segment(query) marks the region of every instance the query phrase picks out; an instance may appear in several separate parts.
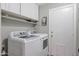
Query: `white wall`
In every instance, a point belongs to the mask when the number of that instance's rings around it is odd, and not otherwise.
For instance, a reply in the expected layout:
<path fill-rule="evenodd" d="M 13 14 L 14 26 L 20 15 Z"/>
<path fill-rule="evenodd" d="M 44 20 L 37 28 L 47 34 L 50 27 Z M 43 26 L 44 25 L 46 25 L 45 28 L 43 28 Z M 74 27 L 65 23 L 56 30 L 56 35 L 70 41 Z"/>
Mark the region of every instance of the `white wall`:
<path fill-rule="evenodd" d="M 1 36 L 3 41 L 4 39 L 8 38 L 9 33 L 13 31 L 22 31 L 26 30 L 24 31 L 34 30 L 34 28 L 31 24 L 18 22 L 10 20 L 2 19 L 1 23 L 2 21 L 1 26 L 2 24 L 1 31 Z"/>

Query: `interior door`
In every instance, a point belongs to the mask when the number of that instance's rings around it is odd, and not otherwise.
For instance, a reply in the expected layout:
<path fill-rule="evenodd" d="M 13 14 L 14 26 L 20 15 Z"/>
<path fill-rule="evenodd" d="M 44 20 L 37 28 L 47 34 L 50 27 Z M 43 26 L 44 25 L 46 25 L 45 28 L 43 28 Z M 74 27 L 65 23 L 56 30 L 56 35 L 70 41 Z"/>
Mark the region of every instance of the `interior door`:
<path fill-rule="evenodd" d="M 52 26 L 51 35 L 53 35 L 52 40 L 52 54 L 56 56 L 69 56 L 74 55 L 74 41 L 75 43 L 74 38 L 74 20 L 73 16 L 74 16 L 73 12 L 74 12 L 73 6 L 68 6 L 70 7 L 65 7 L 53 9 L 50 9 L 50 13 L 49 11 L 50 15 L 49 18 L 50 18 L 52 23 L 51 24 Z"/>

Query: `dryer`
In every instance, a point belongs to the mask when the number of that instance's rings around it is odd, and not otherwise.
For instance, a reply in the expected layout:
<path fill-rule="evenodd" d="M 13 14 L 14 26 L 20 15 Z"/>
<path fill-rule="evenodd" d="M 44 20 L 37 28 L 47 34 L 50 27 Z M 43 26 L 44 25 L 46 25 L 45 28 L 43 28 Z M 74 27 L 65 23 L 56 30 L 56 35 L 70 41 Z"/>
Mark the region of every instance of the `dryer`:
<path fill-rule="evenodd" d="M 44 33 L 37 33 L 32 35 L 36 35 L 40 36 L 42 43 L 42 45 L 41 56 L 45 56 L 49 55 L 48 52 L 48 34 Z"/>

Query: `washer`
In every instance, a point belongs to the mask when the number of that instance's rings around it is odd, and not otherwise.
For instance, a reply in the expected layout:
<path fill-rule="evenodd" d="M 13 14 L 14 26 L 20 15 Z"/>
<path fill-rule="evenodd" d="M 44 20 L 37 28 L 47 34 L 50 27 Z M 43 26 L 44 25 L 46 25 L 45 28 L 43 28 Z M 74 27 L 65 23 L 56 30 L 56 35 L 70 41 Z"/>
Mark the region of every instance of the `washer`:
<path fill-rule="evenodd" d="M 44 34 L 36 34 L 28 35 L 26 31 L 14 31 L 16 32 L 11 32 L 8 38 L 8 55 L 11 56 L 42 56 L 47 55 L 48 49 L 48 45 L 47 47 L 48 43 L 47 45 L 46 35 Z M 45 38 L 44 39 L 44 37 L 45 37 Z M 45 42 L 45 40 L 46 40 L 46 41 Z"/>

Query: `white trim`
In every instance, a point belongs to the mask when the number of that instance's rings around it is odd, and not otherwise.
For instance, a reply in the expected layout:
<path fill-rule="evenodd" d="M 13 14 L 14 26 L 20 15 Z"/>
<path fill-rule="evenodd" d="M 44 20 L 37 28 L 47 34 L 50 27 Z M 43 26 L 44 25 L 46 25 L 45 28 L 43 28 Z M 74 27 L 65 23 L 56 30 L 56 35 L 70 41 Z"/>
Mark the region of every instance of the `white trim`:
<path fill-rule="evenodd" d="M 3 42 L 1 41 L 1 7 L 0 7 L 0 56 L 1 56 L 1 43 Z M 0 5 L 1 6 L 1 5 Z"/>
<path fill-rule="evenodd" d="M 76 26 L 76 37 L 77 35 L 76 42 L 76 55 L 79 56 L 78 50 L 79 46 L 77 45 L 79 45 L 78 40 L 79 42 L 79 36 L 78 38 L 79 34 L 79 29 L 78 31 L 79 25 L 79 4 L 77 4 L 76 9 L 77 7 L 76 12 L 76 20 L 77 18 L 76 23 L 77 23 Z"/>
<path fill-rule="evenodd" d="M 76 43 L 77 44 L 76 40 L 77 42 L 77 4 L 74 4 L 74 42 L 75 40 L 74 44 L 75 46 L 74 45 L 75 50 L 74 53 L 75 57 L 77 54 L 76 51 L 77 53 L 76 49 L 77 49 L 76 45 L 77 47 Z"/>
<path fill-rule="evenodd" d="M 49 25 L 51 25 L 50 21 L 51 23 L 50 17 L 50 15 L 49 18 L 49 24 L 48 22 L 49 26 L 48 24 L 49 30 L 48 28 L 49 34 L 49 42 L 48 40 L 49 44 L 48 49 L 49 47 L 48 51 L 49 49 L 49 55 L 52 55 L 52 44 L 51 40 L 52 42 L 51 35 L 51 26 Z M 51 12 L 50 14 L 51 9 L 49 9 L 49 15 L 51 14 Z"/>

